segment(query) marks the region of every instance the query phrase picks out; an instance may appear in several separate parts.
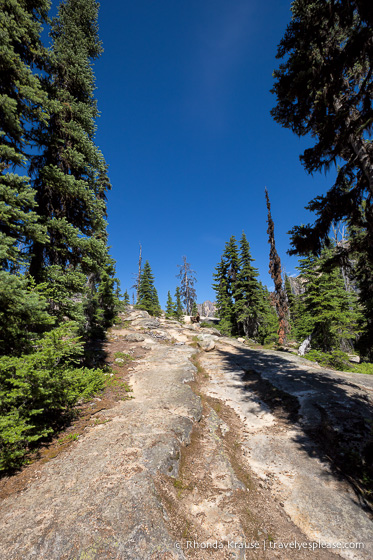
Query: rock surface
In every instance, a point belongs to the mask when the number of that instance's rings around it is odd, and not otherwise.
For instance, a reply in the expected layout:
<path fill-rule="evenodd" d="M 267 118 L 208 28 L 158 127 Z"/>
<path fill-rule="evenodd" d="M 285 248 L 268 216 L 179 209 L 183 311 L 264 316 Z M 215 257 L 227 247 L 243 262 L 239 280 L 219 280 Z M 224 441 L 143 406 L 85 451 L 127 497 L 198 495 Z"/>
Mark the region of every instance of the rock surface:
<path fill-rule="evenodd" d="M 207 329 L 149 317 L 145 311 L 133 310 L 125 319 L 130 326 L 116 328 L 114 338 L 148 349 L 148 355 L 134 362 L 130 380 L 134 397 L 101 412 L 102 422 L 88 429 L 68 450 L 41 466 L 36 478 L 17 494 L 11 494 L 0 503 L 0 555 L 2 560 L 165 560 L 180 559 L 217 560 L 257 558 L 261 560 L 331 560 L 337 557 L 330 549 L 280 549 L 279 544 L 319 540 L 325 543 L 363 542 L 364 549 L 338 549 L 338 555 L 351 560 L 371 560 L 373 524 L 353 488 L 333 470 L 330 460 L 317 439 L 316 427 L 338 444 L 337 434 L 343 434 L 345 444 L 361 450 L 366 443 L 364 427 L 372 417 L 373 377 L 335 372 L 314 367 L 300 358 L 282 353 L 251 349 L 237 340 L 216 336 Z M 214 351 L 197 353 L 195 340 Z M 255 552 L 242 545 L 258 542 Z"/>

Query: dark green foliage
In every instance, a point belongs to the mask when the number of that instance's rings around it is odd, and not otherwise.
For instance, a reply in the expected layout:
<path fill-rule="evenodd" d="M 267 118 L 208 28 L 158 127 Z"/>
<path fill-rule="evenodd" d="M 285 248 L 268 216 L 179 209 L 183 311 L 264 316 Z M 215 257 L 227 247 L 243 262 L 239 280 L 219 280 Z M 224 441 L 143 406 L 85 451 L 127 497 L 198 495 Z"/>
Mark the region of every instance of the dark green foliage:
<path fill-rule="evenodd" d="M 342 371 L 350 371 L 355 370 L 350 362 L 346 353 L 340 350 L 333 350 L 327 353 L 317 350 L 312 349 L 305 356 L 308 360 L 316 362 L 323 366 L 328 367 Z"/>
<path fill-rule="evenodd" d="M 219 323 L 221 332 L 224 334 L 230 335 L 233 330 L 233 306 L 232 295 L 229 289 L 228 272 L 228 266 L 224 259 L 224 253 L 221 261 L 216 268 L 216 273 L 213 274 L 215 282 L 212 286 L 216 293 L 216 309 L 217 315 L 220 319 Z"/>
<path fill-rule="evenodd" d="M 141 273 L 138 294 L 138 301 L 136 305 L 137 308 L 145 310 L 152 316 L 161 316 L 161 310 L 158 297 L 156 289 L 154 285 L 154 278 L 148 261 L 146 261 L 143 269 Z"/>
<path fill-rule="evenodd" d="M 175 304 L 172 299 L 170 291 L 168 291 L 166 306 L 166 318 L 170 318 L 174 316 L 175 314 Z"/>
<path fill-rule="evenodd" d="M 27 148 L 30 142 L 31 128 L 39 123 L 46 123 L 48 119 L 45 107 L 47 97 L 41 87 L 39 78 L 32 70 L 38 62 L 40 65 L 43 57 L 43 49 L 40 42 L 41 23 L 45 21 L 50 2 L 43 0 L 32 2 L 13 2 L 2 2 L 0 13 L 1 45 L 0 88 L 0 238 L 2 249 L 0 264 L 1 269 L 13 271 L 19 269 L 29 244 L 34 240 L 45 241 L 45 233 L 38 221 L 35 211 L 34 192 L 30 187 L 29 178 L 22 173 L 22 169 L 27 168 Z"/>
<path fill-rule="evenodd" d="M 114 262 L 109 258 L 107 245 L 105 192 L 109 187 L 105 160 L 94 143 L 95 120 L 98 115 L 94 93 L 95 86 L 91 62 L 102 52 L 97 33 L 97 3 L 92 0 L 66 0 L 61 3 L 57 17 L 52 24 L 52 49 L 48 51 L 40 43 L 41 24 L 46 21 L 50 2 L 45 0 L 25 1 L 1 1 L 0 20 L 1 46 L 0 89 L 0 357 L 0 469 L 14 465 L 36 441 L 52 432 L 77 399 L 86 397 L 103 384 L 105 377 L 102 372 L 82 367 L 83 346 L 74 335 L 103 336 L 103 330 L 113 322 L 118 306 L 119 291 L 116 298 Z"/>
<path fill-rule="evenodd" d="M 194 301 L 192 305 L 191 312 L 192 316 L 196 316 L 198 314 L 198 310 L 197 303 Z"/>
<path fill-rule="evenodd" d="M 312 347 L 317 348 L 325 352 L 336 350 L 346 350 L 351 348 L 358 332 L 358 326 L 361 315 L 358 308 L 357 297 L 355 293 L 346 291 L 344 281 L 339 267 L 327 267 L 330 260 L 332 249 L 324 249 L 320 257 L 310 256 L 301 260 L 299 269 L 301 278 L 305 281 L 305 292 L 301 299 L 299 316 L 296 327 L 297 337 L 301 340 L 312 334 Z"/>
<path fill-rule="evenodd" d="M 53 433 L 61 421 L 61 415 L 65 417 L 78 398 L 87 398 L 103 386 L 107 377 L 103 371 L 81 367 L 80 363 L 83 350 L 82 344 L 75 335 L 76 329 L 72 323 L 66 323 L 44 335 L 39 341 L 33 353 L 15 357 L 4 356 L 0 358 L 0 470 L 15 466 L 20 463 L 30 446 L 39 440 Z"/>
<path fill-rule="evenodd" d="M 40 334 L 54 323 L 53 319 L 47 312 L 47 301 L 40 292 L 36 289 L 34 284 L 31 280 L 19 275 L 11 274 L 6 271 L 0 271 L 0 356 L 6 354 L 13 355 L 17 355 L 30 350 Z"/>
<path fill-rule="evenodd" d="M 180 288 L 178 287 L 176 288 L 175 297 L 175 309 L 174 314 L 175 318 L 179 321 L 182 321 L 184 313 L 183 306 L 182 308 L 181 295 Z"/>
<path fill-rule="evenodd" d="M 126 289 L 123 295 L 123 301 L 126 307 L 127 306 L 130 304 L 130 298 L 127 290 Z"/>
<path fill-rule="evenodd" d="M 240 250 L 239 269 L 234 286 L 233 297 L 235 301 L 234 310 L 238 327 L 238 331 L 243 333 L 247 336 L 252 338 L 256 336 L 258 330 L 260 310 L 260 287 L 257 279 L 259 275 L 257 270 L 252 265 L 253 259 L 251 255 L 249 243 L 243 231 L 240 243 Z"/>
<path fill-rule="evenodd" d="M 271 295 L 266 287 L 259 283 L 259 308 L 258 327 L 255 339 L 262 344 L 268 344 L 277 343 L 278 339 L 278 317 L 276 311 L 276 307 Z"/>
<path fill-rule="evenodd" d="M 277 95 L 278 105 L 271 111 L 276 121 L 301 136 L 311 133 L 316 140 L 315 146 L 306 150 L 301 158 L 308 172 L 319 171 L 342 158 L 344 164 L 340 169 L 336 185 L 338 191 L 347 182 L 354 182 L 353 198 L 358 198 L 366 188 L 373 194 L 373 156 L 370 145 L 373 117 L 372 103 L 373 87 L 371 76 L 371 63 L 373 56 L 372 25 L 362 7 L 364 3 L 357 0 L 296 0 L 292 5 L 292 19 L 279 46 L 277 57 L 286 59 L 274 73 L 275 81 L 273 92 Z M 343 197 L 343 191 L 333 193 L 338 197 Z"/>
<path fill-rule="evenodd" d="M 298 0 L 292 3 L 293 18 L 280 44 L 277 57 L 285 60 L 275 72 L 275 84 L 273 90 L 277 97 L 277 105 L 272 112 L 275 120 L 300 136 L 309 135 L 315 139 L 315 145 L 304 152 L 301 159 L 308 172 L 327 170 L 332 164 L 339 164 L 336 182 L 325 195 L 319 196 L 310 202 L 307 208 L 316 214 L 315 223 L 292 228 L 292 254 L 307 255 L 310 251 L 319 254 L 325 244 L 329 245 L 329 233 L 331 225 L 342 221 L 346 222 L 351 230 L 356 228 L 358 233 L 352 237 L 349 244 L 339 248 L 337 256 L 341 262 L 348 259 L 349 254 L 357 255 L 362 264 L 357 266 L 357 279 L 366 316 L 365 333 L 361 340 L 361 351 L 373 358 L 373 310 L 372 306 L 373 264 L 373 158 L 372 141 L 373 109 L 372 105 L 373 87 L 371 64 L 373 57 L 373 27 L 371 3 L 358 0 Z"/>
<path fill-rule="evenodd" d="M 45 21 L 50 2 L 42 0 L 33 2 L 2 2 L 0 13 L 1 45 L 0 86 L 0 327 L 0 353 L 18 354 L 28 348 L 32 338 L 50 324 L 46 311 L 46 302 L 33 289 L 32 284 L 21 275 L 28 263 L 27 252 L 31 243 L 36 241 L 45 242 L 46 234 L 38 219 L 34 199 L 35 193 L 30 186 L 30 180 L 24 173 L 27 168 L 27 150 L 30 144 L 32 127 L 48 121 L 48 115 L 45 110 L 46 96 L 41 87 L 40 80 L 33 70 L 37 64 L 41 65 L 44 54 L 40 41 L 41 24 Z"/>
<path fill-rule="evenodd" d="M 105 192 L 110 188 L 105 160 L 94 142 L 95 123 L 98 113 L 94 92 L 95 88 L 92 61 L 98 57 L 102 50 L 97 31 L 97 20 L 98 4 L 93 0 L 66 0 L 60 4 L 57 18 L 53 19 L 51 34 L 53 44 L 44 84 L 49 96 L 50 120 L 40 125 L 34 136 L 40 152 L 32 158 L 33 185 L 35 189 L 41 223 L 47 228 L 49 243 L 34 242 L 33 246 L 30 273 L 39 282 L 44 282 L 51 274 L 48 269 L 59 266 L 60 274 L 76 275 L 78 285 L 82 273 L 87 279 L 86 291 L 69 292 L 80 309 L 82 301 L 88 329 L 93 334 L 108 324 L 110 314 L 114 315 L 115 301 L 109 302 L 114 276 L 108 277 L 110 268 L 107 244 Z M 97 310 L 104 299 L 105 310 Z M 63 289 L 59 299 L 64 297 Z"/>
<path fill-rule="evenodd" d="M 240 242 L 240 253 L 234 236 L 226 244 L 221 261 L 216 268 L 213 287 L 216 292 L 216 305 L 220 320 L 218 328 L 225 336 L 243 334 L 264 343 L 271 342 L 278 327 L 276 311 L 271 303 L 268 291 L 258 280 L 258 271 L 252 265 L 253 259 L 251 255 L 249 243 L 243 232 Z"/>
<path fill-rule="evenodd" d="M 234 295 L 236 287 L 237 277 L 240 265 L 237 244 L 235 237 L 231 236 L 230 240 L 226 243 L 224 251 L 222 255 L 221 261 L 216 268 L 216 272 L 214 275 L 215 282 L 212 286 L 216 292 L 216 301 L 217 313 L 220 319 L 220 328 L 223 329 L 225 334 L 238 334 L 238 328 L 237 319 L 234 306 Z"/>

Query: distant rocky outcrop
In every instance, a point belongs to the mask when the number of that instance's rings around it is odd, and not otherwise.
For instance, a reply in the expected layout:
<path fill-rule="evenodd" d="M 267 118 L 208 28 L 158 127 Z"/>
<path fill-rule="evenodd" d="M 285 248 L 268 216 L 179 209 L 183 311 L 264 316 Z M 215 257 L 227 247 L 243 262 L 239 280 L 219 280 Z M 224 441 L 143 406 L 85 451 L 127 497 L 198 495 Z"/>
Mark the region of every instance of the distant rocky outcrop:
<path fill-rule="evenodd" d="M 300 295 L 304 293 L 305 291 L 305 287 L 306 283 L 305 279 L 300 276 L 295 276 L 297 277 L 288 277 L 290 284 L 291 290 L 294 295 Z"/>
<path fill-rule="evenodd" d="M 216 313 L 216 306 L 215 302 L 212 302 L 208 300 L 201 304 L 197 304 L 198 311 L 201 317 L 215 317 Z"/>

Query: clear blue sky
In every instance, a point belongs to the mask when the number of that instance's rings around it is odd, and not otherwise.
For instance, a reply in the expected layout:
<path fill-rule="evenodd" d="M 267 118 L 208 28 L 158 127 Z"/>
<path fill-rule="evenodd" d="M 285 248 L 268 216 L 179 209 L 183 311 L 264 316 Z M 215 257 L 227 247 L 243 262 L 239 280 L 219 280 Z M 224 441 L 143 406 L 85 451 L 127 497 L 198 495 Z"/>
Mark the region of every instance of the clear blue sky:
<path fill-rule="evenodd" d="M 111 252 L 117 263 L 117 272 L 123 290 L 131 287 L 137 266 L 139 242 L 143 245 L 143 257 L 150 262 L 161 302 L 164 306 L 168 289 L 175 292 L 177 268 L 185 254 L 197 274 L 197 302 L 216 297 L 211 287 L 214 269 L 231 235 L 239 236 L 245 231 L 262 281 L 270 287 L 272 283 L 268 273 L 268 246 L 264 187 L 268 188 L 272 206 L 277 248 L 287 273 L 294 274 L 298 259 L 286 255 L 289 244 L 288 230 L 295 225 L 312 221 L 314 217 L 303 208 L 316 195 L 326 191 L 332 180 L 322 175 L 308 177 L 299 161 L 299 155 L 311 140 L 300 139 L 274 122 L 269 113 L 276 100 L 270 92 L 273 82 L 272 73 L 279 63 L 275 58 L 277 46 L 290 19 L 290 2 L 283 0 L 137 0 L 102 2 L 99 21 L 104 53 L 95 66 L 99 107 L 102 114 L 98 122 L 97 142 L 108 161 L 113 188 L 109 196 L 108 205 Z"/>

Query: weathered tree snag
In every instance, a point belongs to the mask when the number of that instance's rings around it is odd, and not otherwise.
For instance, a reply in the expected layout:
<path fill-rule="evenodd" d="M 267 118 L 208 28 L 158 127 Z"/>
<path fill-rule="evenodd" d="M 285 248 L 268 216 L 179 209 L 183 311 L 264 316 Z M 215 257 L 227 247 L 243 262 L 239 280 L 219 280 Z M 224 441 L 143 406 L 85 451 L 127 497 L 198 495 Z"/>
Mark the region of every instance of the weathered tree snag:
<path fill-rule="evenodd" d="M 280 258 L 276 250 L 274 234 L 274 223 L 271 216 L 271 211 L 269 198 L 267 189 L 265 187 L 265 193 L 268 212 L 268 220 L 267 218 L 268 227 L 267 232 L 269 236 L 270 252 L 269 272 L 275 284 L 275 301 L 279 324 L 278 332 L 280 345 L 284 344 L 287 335 L 290 331 L 289 324 L 287 318 L 288 312 L 287 297 L 285 289 L 283 288 L 281 264 Z"/>

